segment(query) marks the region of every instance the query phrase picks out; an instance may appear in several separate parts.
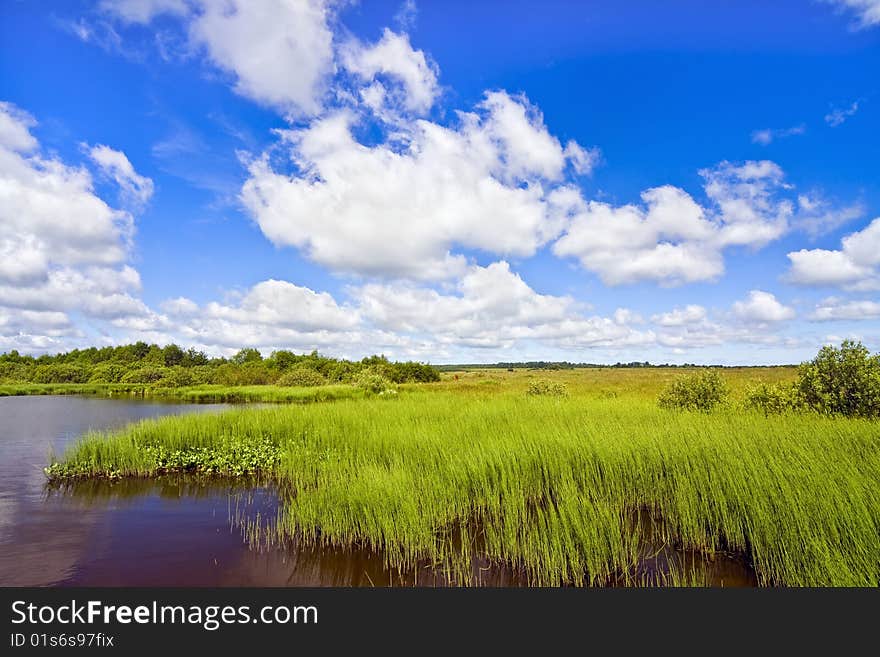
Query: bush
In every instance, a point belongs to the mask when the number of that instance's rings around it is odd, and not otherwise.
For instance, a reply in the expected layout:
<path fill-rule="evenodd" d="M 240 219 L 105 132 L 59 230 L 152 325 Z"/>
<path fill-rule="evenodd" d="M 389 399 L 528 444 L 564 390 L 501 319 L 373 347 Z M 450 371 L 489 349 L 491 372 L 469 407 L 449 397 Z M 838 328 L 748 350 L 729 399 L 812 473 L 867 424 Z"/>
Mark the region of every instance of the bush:
<path fill-rule="evenodd" d="M 87 369 L 83 367 L 69 364 L 57 363 L 58 364 L 40 365 L 35 368 L 32 380 L 36 383 L 84 383 L 88 381 L 89 373 Z"/>
<path fill-rule="evenodd" d="M 394 363 L 390 365 L 390 371 L 389 378 L 396 383 L 404 383 L 413 382 L 417 383 L 432 382 L 440 381 L 439 371 L 435 367 L 425 364 L 410 361 L 403 363 Z"/>
<path fill-rule="evenodd" d="M 726 402 L 729 395 L 729 388 L 720 373 L 716 370 L 710 369 L 679 377 L 661 392 L 658 401 L 661 408 L 687 410 L 696 410 L 704 412 L 710 412 L 718 405 Z"/>
<path fill-rule="evenodd" d="M 157 386 L 169 388 L 177 388 L 195 385 L 196 381 L 190 369 L 180 366 L 168 367 L 162 378 L 157 382 Z"/>
<path fill-rule="evenodd" d="M 349 361 L 338 361 L 330 364 L 325 370 L 324 374 L 330 382 L 352 382 L 359 371 L 359 366 Z"/>
<path fill-rule="evenodd" d="M 311 368 L 300 365 L 296 365 L 288 371 L 276 381 L 276 385 L 283 386 L 308 387 L 321 386 L 327 384 L 327 380 L 323 375 Z"/>
<path fill-rule="evenodd" d="M 102 363 L 93 367 L 89 381 L 91 383 L 119 383 L 126 374 L 126 367 L 120 364 L 108 363 Z"/>
<path fill-rule="evenodd" d="M 755 386 L 747 386 L 743 405 L 746 409 L 762 411 L 766 415 L 799 410 L 803 408 L 803 402 L 796 383 L 784 383 L 768 384 L 762 383 Z"/>
<path fill-rule="evenodd" d="M 393 382 L 376 369 L 372 368 L 365 368 L 357 376 L 354 383 L 357 387 L 374 394 L 385 394 L 397 392 Z"/>
<path fill-rule="evenodd" d="M 31 380 L 31 367 L 25 363 L 11 362 L 0 362 L 0 382 L 25 382 Z"/>
<path fill-rule="evenodd" d="M 251 360 L 244 364 L 238 365 L 231 363 L 224 364 L 216 368 L 213 378 L 214 383 L 230 386 L 255 385 L 264 385 L 273 382 L 278 375 L 276 371 L 271 370 L 261 362 Z"/>
<path fill-rule="evenodd" d="M 130 371 L 123 376 L 121 382 L 124 383 L 149 384 L 155 383 L 163 378 L 166 372 L 165 368 L 148 366 L 135 369 Z"/>
<path fill-rule="evenodd" d="M 534 396 L 543 396 L 564 397 L 568 396 L 568 389 L 566 384 L 561 382 L 555 382 L 544 379 L 538 379 L 530 382 L 526 392 L 527 395 Z"/>
<path fill-rule="evenodd" d="M 861 417 L 880 417 L 880 354 L 870 355 L 869 350 L 860 343 L 847 340 L 839 347 L 824 346 L 813 360 L 802 364 L 799 369 L 797 386 L 799 394 L 806 406 L 818 412 Z"/>

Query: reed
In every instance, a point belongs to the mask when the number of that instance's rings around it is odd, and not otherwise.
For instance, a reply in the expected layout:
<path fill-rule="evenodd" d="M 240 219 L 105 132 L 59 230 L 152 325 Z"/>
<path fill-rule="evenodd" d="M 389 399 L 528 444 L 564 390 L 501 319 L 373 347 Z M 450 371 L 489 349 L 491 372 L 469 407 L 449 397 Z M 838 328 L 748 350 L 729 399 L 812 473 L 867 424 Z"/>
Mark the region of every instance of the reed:
<path fill-rule="evenodd" d="M 666 411 L 640 391 L 614 395 L 615 381 L 585 384 L 574 375 L 560 377 L 572 393 L 567 397 L 527 396 L 528 376 L 448 379 L 426 388 L 404 387 L 399 396 L 339 400 L 335 403 L 236 409 L 218 414 L 174 416 L 135 424 L 115 433 L 87 435 L 48 471 L 53 479 L 77 476 L 149 476 L 174 469 L 156 455 L 176 453 L 181 470 L 201 471 L 202 462 L 216 464 L 206 472 L 268 475 L 276 482 L 283 505 L 270 530 L 277 541 L 288 539 L 330 548 L 366 548 L 381 551 L 389 566 L 405 571 L 427 562 L 461 580 L 476 556 L 523 574 L 528 583 L 591 585 L 637 578 L 644 528 L 632 522 L 633 513 L 646 512 L 662 520 L 665 542 L 710 556 L 719 552 L 739 554 L 753 564 L 759 583 L 766 585 L 877 586 L 880 581 L 880 426 L 874 421 L 795 414 L 768 416 L 731 407 L 712 413 Z M 691 572 L 669 573 L 674 583 L 699 583 Z M 748 381 L 733 382 L 740 391 Z"/>

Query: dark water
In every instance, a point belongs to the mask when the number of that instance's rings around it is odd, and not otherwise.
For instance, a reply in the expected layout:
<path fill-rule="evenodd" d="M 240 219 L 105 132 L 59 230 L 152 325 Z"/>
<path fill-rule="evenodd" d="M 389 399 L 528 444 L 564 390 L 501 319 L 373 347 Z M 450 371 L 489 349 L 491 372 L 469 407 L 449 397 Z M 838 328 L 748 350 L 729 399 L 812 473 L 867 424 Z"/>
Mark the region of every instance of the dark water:
<path fill-rule="evenodd" d="M 529 584 L 523 573 L 475 558 L 470 571 L 452 581 L 427 562 L 405 571 L 387 568 L 381 555 L 369 549 L 319 548 L 292 543 L 262 548 L 246 537 L 246 528 L 271 523 L 279 504 L 273 488 L 262 483 L 168 476 L 153 480 L 89 481 L 49 489 L 42 471 L 51 449 L 57 453 L 87 430 L 114 428 L 139 419 L 169 414 L 217 411 L 227 405 L 190 405 L 66 396 L 0 397 L 0 585 L 149 586 L 439 586 L 454 584 L 513 586 Z M 643 557 L 634 574 L 643 584 L 661 583 L 668 568 L 697 570 L 707 585 L 755 586 L 754 572 L 737 557 L 719 554 L 713 560 L 665 544 L 643 528 Z"/>

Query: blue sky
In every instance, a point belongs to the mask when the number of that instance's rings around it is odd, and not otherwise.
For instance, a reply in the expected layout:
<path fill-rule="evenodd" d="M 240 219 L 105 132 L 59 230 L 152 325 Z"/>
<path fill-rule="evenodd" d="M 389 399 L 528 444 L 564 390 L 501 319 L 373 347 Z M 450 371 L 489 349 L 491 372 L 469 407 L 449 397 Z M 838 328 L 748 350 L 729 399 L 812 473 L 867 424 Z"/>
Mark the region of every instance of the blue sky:
<path fill-rule="evenodd" d="M 528 359 L 734 363 L 797 363 L 826 342 L 852 336 L 880 349 L 880 220 L 880 36 L 880 2 L 873 0 L 749 2 L 324 2 L 320 0 L 109 0 L 101 2 L 3 3 L 0 35 L 0 349 L 40 352 L 142 339 L 228 353 L 244 345 L 358 357 L 376 352 L 434 362 L 486 362 Z"/>

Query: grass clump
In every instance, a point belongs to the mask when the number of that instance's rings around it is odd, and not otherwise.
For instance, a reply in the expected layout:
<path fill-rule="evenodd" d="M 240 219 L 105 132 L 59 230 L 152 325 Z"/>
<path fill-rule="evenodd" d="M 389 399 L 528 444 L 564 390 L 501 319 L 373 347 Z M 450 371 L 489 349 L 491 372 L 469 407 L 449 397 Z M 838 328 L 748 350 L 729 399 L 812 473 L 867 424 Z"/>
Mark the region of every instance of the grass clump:
<path fill-rule="evenodd" d="M 658 399 L 659 406 L 666 409 L 687 410 L 710 412 L 727 401 L 730 393 L 727 383 L 718 371 L 713 369 L 706 369 L 695 373 L 678 377 L 662 391 Z"/>
<path fill-rule="evenodd" d="M 534 396 L 567 397 L 569 393 L 567 385 L 564 382 L 552 381 L 545 379 L 538 379 L 530 382 L 526 391 L 526 395 Z"/>

